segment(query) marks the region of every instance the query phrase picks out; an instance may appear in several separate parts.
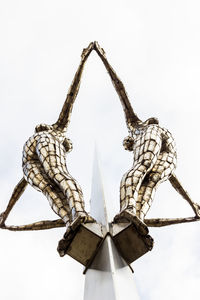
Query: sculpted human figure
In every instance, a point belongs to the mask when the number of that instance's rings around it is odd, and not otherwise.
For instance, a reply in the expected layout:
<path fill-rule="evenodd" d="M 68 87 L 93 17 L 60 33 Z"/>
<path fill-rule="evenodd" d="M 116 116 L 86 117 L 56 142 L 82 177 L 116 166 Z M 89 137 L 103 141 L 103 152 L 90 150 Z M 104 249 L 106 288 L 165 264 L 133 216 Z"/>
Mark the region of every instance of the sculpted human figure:
<path fill-rule="evenodd" d="M 69 173 L 66 166 L 66 155 L 72 148 L 72 143 L 65 136 L 70 119 L 73 105 L 79 89 L 82 72 L 86 61 L 90 53 L 93 49 L 93 42 L 87 48 L 83 50 L 81 61 L 71 86 L 57 122 L 52 125 L 41 124 L 35 127 L 35 134 L 28 139 L 23 148 L 23 154 L 22 165 L 24 177 L 16 187 L 12 195 L 7 208 L 5 212 L 0 215 L 0 227 L 12 230 L 24 230 L 45 229 L 65 225 L 74 227 L 81 222 L 94 222 L 93 218 L 89 216 L 84 207 L 83 193 L 78 183 Z M 6 226 L 5 222 L 12 208 L 23 192 L 28 183 L 37 190 L 42 192 L 47 198 L 51 207 L 60 218 L 59 220 L 51 221 L 43 221 L 32 224 L 21 226 Z"/>
<path fill-rule="evenodd" d="M 118 94 L 123 107 L 129 132 L 129 136 L 125 138 L 123 144 L 125 149 L 133 152 L 133 164 L 131 169 L 125 173 L 121 181 L 120 188 L 120 213 L 114 218 L 114 222 L 125 222 L 130 221 L 134 223 L 140 232 L 145 235 L 149 232 L 147 226 L 162 226 L 179 223 L 199 220 L 200 214 L 199 205 L 193 202 L 176 177 L 173 173 L 176 167 L 177 154 L 174 140 L 170 132 L 166 129 L 161 127 L 156 118 L 150 118 L 144 122 L 141 121 L 133 110 L 123 84 L 107 60 L 104 50 L 95 42 L 94 48 L 102 60 L 111 78 L 113 84 Z M 169 179 L 174 188 L 188 201 L 195 213 L 195 217 L 191 218 L 167 219 L 144 219 L 152 203 L 157 188 L 161 182 Z"/>
<path fill-rule="evenodd" d="M 78 94 L 82 72 L 86 61 L 92 50 L 95 50 L 103 62 L 111 78 L 113 84 L 119 96 L 125 114 L 127 126 L 129 131 L 129 136 L 123 140 L 125 149 L 133 152 L 133 164 L 130 170 L 123 176 L 120 186 L 120 213 L 114 217 L 114 222 L 132 222 L 142 235 L 147 235 L 148 231 L 147 226 L 162 226 L 180 223 L 196 221 L 200 219 L 200 206 L 192 201 L 188 194 L 184 189 L 174 173 L 177 158 L 174 140 L 170 132 L 160 126 L 156 118 L 150 118 L 144 122 L 140 120 L 133 110 L 127 95 L 123 84 L 108 62 L 103 49 L 99 46 L 97 42 L 92 43 L 83 51 L 81 61 L 58 119 L 57 122 L 51 125 L 41 124 L 36 126 L 34 135 L 31 136 L 24 145 L 22 162 L 23 172 L 23 177 L 16 186 L 12 194 L 6 210 L 0 214 L 0 228 L 11 230 L 40 230 L 66 226 L 67 228 L 63 238 L 59 243 L 58 250 L 61 256 L 65 255 L 67 248 L 74 237 L 77 229 L 80 223 L 96 222 L 85 210 L 82 190 L 77 182 L 70 174 L 67 169 L 66 162 L 66 154 L 73 148 L 70 140 L 65 137 L 75 99 Z M 13 207 L 24 191 L 28 183 L 36 189 L 42 192 L 47 198 L 53 210 L 60 218 L 52 221 L 46 220 L 20 226 L 6 225 L 5 223 L 8 216 Z M 168 179 L 172 185 L 176 189 L 191 206 L 195 214 L 194 217 L 185 218 L 163 219 L 146 219 L 145 217 L 152 203 L 156 189 L 160 183 Z"/>
<path fill-rule="evenodd" d="M 132 167 L 122 178 L 120 186 L 120 207 L 121 213 L 114 220 L 120 220 L 124 217 L 132 219 L 132 214 L 143 221 L 152 203 L 156 189 L 160 183 L 168 179 L 172 174 L 176 167 L 176 159 L 177 157 L 174 139 L 169 131 L 159 126 L 157 119 L 152 118 L 144 122 L 138 122 L 130 133 L 130 135 L 124 141 L 124 146 L 126 150 L 133 151 L 134 158 Z"/>
<path fill-rule="evenodd" d="M 125 173 L 121 181 L 120 188 L 120 214 L 115 217 L 115 221 L 122 221 L 124 217 L 129 220 L 133 220 L 147 232 L 147 228 L 145 228 L 144 223 L 138 221 L 143 221 L 152 204 L 155 194 L 155 192 L 160 183 L 164 182 L 165 180 L 169 179 L 176 167 L 177 156 L 175 144 L 174 140 L 170 132 L 166 129 L 159 126 L 158 120 L 154 118 L 150 118 L 144 122 L 139 121 L 132 124 L 132 128 L 128 137 L 124 139 L 123 145 L 126 150 L 133 152 L 133 167 L 126 173 Z"/>

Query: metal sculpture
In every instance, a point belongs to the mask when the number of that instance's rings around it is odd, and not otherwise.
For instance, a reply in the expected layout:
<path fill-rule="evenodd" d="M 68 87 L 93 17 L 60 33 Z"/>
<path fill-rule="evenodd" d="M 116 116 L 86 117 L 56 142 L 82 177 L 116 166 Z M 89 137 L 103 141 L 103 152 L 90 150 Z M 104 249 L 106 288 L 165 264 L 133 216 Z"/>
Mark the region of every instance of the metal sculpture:
<path fill-rule="evenodd" d="M 139 119 L 132 107 L 123 84 L 107 60 L 104 50 L 95 41 L 95 49 L 102 60 L 111 78 L 113 84 L 119 96 L 126 118 L 126 122 L 129 132 L 129 136 L 125 138 L 123 143 L 125 150 L 133 151 L 134 156 L 133 167 L 122 177 L 120 188 L 120 213 L 114 218 L 114 222 L 125 222 L 129 221 L 133 222 L 138 229 L 143 234 L 147 234 L 148 230 L 147 226 L 154 226 L 158 227 L 168 225 L 180 223 L 196 221 L 200 219 L 200 205 L 193 202 L 176 177 L 173 173 L 176 167 L 176 161 L 177 157 L 174 139 L 169 131 L 159 126 L 159 121 L 155 118 L 150 118 L 144 122 Z M 191 205 L 196 217 L 168 219 L 144 219 L 152 203 L 157 186 L 168 178 L 172 185 L 183 197 Z"/>
<path fill-rule="evenodd" d="M 148 231 L 148 226 L 162 226 L 180 223 L 196 221 L 200 219 L 200 206 L 193 202 L 177 178 L 174 173 L 176 166 L 176 152 L 174 140 L 170 132 L 166 129 L 160 127 L 157 118 L 151 118 L 143 122 L 138 118 L 131 105 L 123 84 L 109 63 L 107 59 L 104 51 L 97 42 L 93 42 L 82 52 L 81 61 L 71 86 L 57 122 L 52 125 L 41 124 L 36 126 L 34 135 L 28 139 L 24 146 L 22 163 L 24 176 L 15 188 L 5 211 L 0 216 L 0 228 L 17 231 L 24 230 L 40 230 L 67 226 L 67 230 L 63 238 L 59 243 L 58 250 L 61 256 L 65 254 L 67 248 L 77 232 L 78 225 L 85 223 L 95 223 L 95 220 L 85 211 L 82 191 L 78 183 L 69 173 L 66 166 L 65 154 L 73 148 L 70 140 L 65 137 L 75 99 L 78 94 L 82 72 L 86 61 L 91 52 L 95 50 L 103 62 L 111 78 L 113 84 L 120 98 L 124 111 L 129 132 L 129 136 L 124 139 L 124 146 L 126 150 L 133 151 L 134 155 L 133 167 L 122 177 L 120 188 L 120 212 L 114 219 L 114 223 L 132 222 L 140 234 L 149 240 Z M 24 191 L 28 183 L 36 189 L 42 192 L 47 198 L 53 210 L 60 218 L 52 221 L 47 220 L 20 226 L 11 226 L 4 224 L 11 210 Z M 168 179 L 173 186 L 191 206 L 195 214 L 195 217 L 168 219 L 144 219 L 152 203 L 156 189 L 160 183 Z M 149 250 L 152 246 L 152 242 L 150 241 Z"/>
<path fill-rule="evenodd" d="M 24 176 L 15 188 L 5 211 L 0 216 L 0 227 L 4 229 L 15 230 L 37 230 L 53 228 L 63 226 L 69 226 L 75 229 L 80 223 L 94 222 L 93 218 L 89 216 L 84 207 L 83 193 L 78 183 L 69 173 L 66 166 L 66 161 L 65 157 L 67 152 L 71 151 L 72 147 L 71 141 L 65 137 L 71 114 L 74 102 L 78 93 L 80 84 L 81 77 L 85 63 L 90 53 L 93 49 L 94 43 L 90 43 L 89 47 L 84 49 L 81 56 L 81 61 L 72 83 L 70 87 L 64 104 L 62 110 L 56 123 L 52 125 L 41 124 L 36 126 L 35 130 L 35 134 L 28 139 L 24 146 L 22 164 Z M 42 192 L 47 198 L 53 211 L 61 218 L 53 221 L 42 221 L 31 224 L 20 226 L 6 226 L 5 222 L 11 210 L 26 188 L 27 182 L 37 190 Z"/>

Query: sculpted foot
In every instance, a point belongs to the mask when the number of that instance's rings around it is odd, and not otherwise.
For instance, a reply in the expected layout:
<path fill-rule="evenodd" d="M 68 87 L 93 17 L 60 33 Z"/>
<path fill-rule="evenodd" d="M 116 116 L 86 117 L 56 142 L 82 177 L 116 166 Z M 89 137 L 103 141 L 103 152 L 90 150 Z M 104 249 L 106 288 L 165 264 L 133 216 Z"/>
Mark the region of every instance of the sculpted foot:
<path fill-rule="evenodd" d="M 68 226 L 66 231 L 63 237 L 64 238 L 60 240 L 58 244 L 57 251 L 58 251 L 60 256 L 63 257 L 66 253 L 68 248 L 75 236 L 77 232 L 80 225 L 83 224 L 90 223 L 94 223 L 96 222 L 95 219 L 90 216 L 85 212 L 79 212 L 73 222 Z"/>
<path fill-rule="evenodd" d="M 73 221 L 70 225 L 73 230 L 74 230 L 81 224 L 90 223 L 94 223 L 96 222 L 94 218 L 93 218 L 85 212 L 80 212 L 80 214 L 79 212 Z"/>
<path fill-rule="evenodd" d="M 75 236 L 76 233 L 69 225 L 63 237 L 64 238 L 60 240 L 58 244 L 57 250 L 60 256 L 63 257 L 66 253 L 69 246 Z"/>
<path fill-rule="evenodd" d="M 126 223 L 128 221 L 134 224 L 138 231 L 141 235 L 147 235 L 149 231 L 148 228 L 145 223 L 132 212 L 131 209 L 127 209 L 129 208 L 122 210 L 119 214 L 115 216 L 114 221 L 114 223 L 121 223 L 125 222 Z"/>

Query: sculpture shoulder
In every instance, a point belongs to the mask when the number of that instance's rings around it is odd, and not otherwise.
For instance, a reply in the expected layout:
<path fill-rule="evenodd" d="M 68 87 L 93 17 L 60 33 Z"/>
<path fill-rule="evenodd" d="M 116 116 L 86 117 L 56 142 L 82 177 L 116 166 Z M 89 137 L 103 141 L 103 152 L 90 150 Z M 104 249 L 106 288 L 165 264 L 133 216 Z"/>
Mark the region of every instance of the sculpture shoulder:
<path fill-rule="evenodd" d="M 162 128 L 162 150 L 169 152 L 177 153 L 176 152 L 176 144 L 174 139 L 172 135 L 168 129 L 164 128 Z"/>
<path fill-rule="evenodd" d="M 73 147 L 72 141 L 70 139 L 66 138 L 65 138 L 63 142 L 63 145 L 66 151 L 67 152 L 68 152 L 72 151 Z"/>

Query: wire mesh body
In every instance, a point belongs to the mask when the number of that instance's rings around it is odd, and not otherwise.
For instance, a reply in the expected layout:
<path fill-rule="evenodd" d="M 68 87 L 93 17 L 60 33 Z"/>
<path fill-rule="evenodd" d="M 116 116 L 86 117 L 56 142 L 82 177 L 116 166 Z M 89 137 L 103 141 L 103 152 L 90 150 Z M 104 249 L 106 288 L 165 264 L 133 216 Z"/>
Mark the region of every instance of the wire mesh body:
<path fill-rule="evenodd" d="M 128 208 L 141 219 L 143 220 L 151 206 L 156 189 L 160 183 L 168 179 L 176 167 L 176 149 L 174 140 L 170 132 L 156 124 L 150 124 L 152 125 L 143 126 L 136 128 L 132 136 L 125 139 L 123 144 L 126 150 L 133 151 L 134 157 L 133 167 L 122 177 L 120 188 L 120 203 L 121 211 Z"/>
<path fill-rule="evenodd" d="M 114 222 L 124 221 L 124 218 L 136 224 L 144 234 L 147 230 L 145 223 L 149 226 L 163 226 L 180 223 L 191 222 L 200 220 L 200 205 L 193 202 L 189 195 L 173 172 L 176 167 L 176 152 L 174 140 L 170 132 L 166 129 L 159 127 L 157 118 L 151 118 L 144 122 L 141 121 L 134 111 L 130 102 L 124 86 L 122 82 L 106 58 L 105 51 L 101 48 L 97 42 L 91 42 L 87 48 L 83 49 L 81 56 L 81 61 L 76 72 L 60 114 L 57 121 L 52 125 L 41 124 L 36 127 L 36 133 L 25 142 L 23 153 L 23 169 L 24 177 L 18 182 L 13 191 L 5 211 L 0 214 L 0 228 L 12 230 L 36 230 L 47 229 L 64 226 L 73 223 L 72 227 L 78 224 L 79 221 L 84 222 L 94 222 L 96 221 L 85 212 L 82 190 L 77 182 L 69 173 L 66 166 L 66 154 L 72 147 L 71 143 L 65 136 L 70 120 L 73 105 L 79 90 L 81 78 L 85 63 L 92 50 L 95 50 L 101 59 L 110 76 L 111 80 L 116 91 L 119 96 L 125 115 L 127 126 L 131 135 L 124 140 L 124 146 L 126 150 L 133 151 L 134 157 L 133 167 L 122 177 L 120 188 L 120 205 L 121 209 L 120 214 L 114 218 Z M 4 225 L 12 209 L 23 193 L 28 183 L 36 189 L 42 192 L 47 198 L 54 212 L 59 216 L 59 220 L 46 220 L 24 225 Z M 193 210 L 195 217 L 170 219 L 144 219 L 152 203 L 156 189 L 160 183 L 168 179 L 177 192 L 187 201 Z"/>
<path fill-rule="evenodd" d="M 71 149 L 71 145 L 68 139 L 66 139 L 63 133 L 56 130 L 51 129 L 39 132 L 28 139 L 24 146 L 22 163 L 24 176 L 28 183 L 36 189 L 42 192 L 47 198 L 51 207 L 58 216 L 66 223 L 70 222 L 79 214 L 83 213 L 84 211 L 83 193 L 78 183 L 69 173 L 66 166 L 66 153 Z"/>

